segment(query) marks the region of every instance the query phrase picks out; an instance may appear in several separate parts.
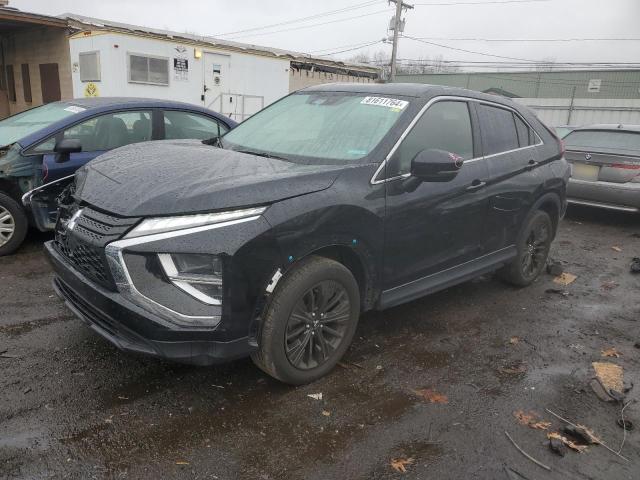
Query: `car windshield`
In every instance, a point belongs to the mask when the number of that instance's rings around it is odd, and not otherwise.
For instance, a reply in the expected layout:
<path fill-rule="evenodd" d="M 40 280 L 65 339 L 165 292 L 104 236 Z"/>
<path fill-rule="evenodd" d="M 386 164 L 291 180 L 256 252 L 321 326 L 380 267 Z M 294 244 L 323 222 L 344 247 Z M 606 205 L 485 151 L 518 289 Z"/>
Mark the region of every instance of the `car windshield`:
<path fill-rule="evenodd" d="M 31 109 L 0 121 L 0 146 L 5 146 L 18 141 L 24 137 L 36 132 L 41 129 L 46 127 L 57 121 L 85 110 L 81 107 L 62 102 L 56 102 Z"/>
<path fill-rule="evenodd" d="M 409 102 L 402 99 L 341 92 L 316 92 L 292 94 L 246 120 L 222 138 L 222 147 L 235 150 L 254 152 L 294 160 L 301 160 L 311 163 L 350 163 L 369 155 L 391 129 L 405 110 Z"/>
<path fill-rule="evenodd" d="M 624 131 L 588 130 L 573 131 L 563 139 L 568 150 L 583 150 L 596 151 L 606 153 L 618 153 L 637 156 L 640 156 L 640 133 Z"/>

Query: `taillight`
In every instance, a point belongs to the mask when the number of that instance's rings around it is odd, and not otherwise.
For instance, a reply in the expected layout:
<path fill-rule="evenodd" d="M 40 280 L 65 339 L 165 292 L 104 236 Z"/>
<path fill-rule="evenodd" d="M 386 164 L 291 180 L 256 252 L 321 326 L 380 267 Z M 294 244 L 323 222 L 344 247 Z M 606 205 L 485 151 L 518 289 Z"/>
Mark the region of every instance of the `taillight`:
<path fill-rule="evenodd" d="M 640 170 L 640 164 L 613 164 L 612 163 L 611 168 L 623 169 L 632 170 Z"/>

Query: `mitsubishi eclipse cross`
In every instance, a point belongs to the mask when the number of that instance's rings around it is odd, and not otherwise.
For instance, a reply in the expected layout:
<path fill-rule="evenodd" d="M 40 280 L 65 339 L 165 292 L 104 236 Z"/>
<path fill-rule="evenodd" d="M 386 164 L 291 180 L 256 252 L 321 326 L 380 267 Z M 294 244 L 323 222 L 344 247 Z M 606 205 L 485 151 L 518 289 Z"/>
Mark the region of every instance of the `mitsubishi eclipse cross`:
<path fill-rule="evenodd" d="M 313 87 L 291 94 L 256 114 L 219 139 L 204 142 L 180 140 L 135 144 L 108 152 L 79 170 L 72 185 L 61 198 L 55 238 L 45 248 L 55 271 L 54 287 L 66 304 L 93 329 L 121 349 L 199 365 L 208 365 L 250 355 L 261 369 L 285 383 L 304 384 L 329 373 L 350 346 L 361 312 L 392 307 L 494 270 L 508 283 L 526 287 L 543 271 L 549 250 L 565 208 L 569 170 L 560 140 L 527 109 L 505 98 L 452 88 L 406 84 L 367 85 L 335 84 Z"/>

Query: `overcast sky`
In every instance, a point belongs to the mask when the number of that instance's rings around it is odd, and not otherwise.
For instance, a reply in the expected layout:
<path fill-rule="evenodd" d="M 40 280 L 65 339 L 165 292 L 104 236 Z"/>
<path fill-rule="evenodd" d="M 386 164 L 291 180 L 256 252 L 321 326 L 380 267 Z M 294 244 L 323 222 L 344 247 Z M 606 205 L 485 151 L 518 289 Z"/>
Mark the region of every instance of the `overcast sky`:
<path fill-rule="evenodd" d="M 393 8 L 384 1 L 344 0 L 154 0 L 10 0 L 10 6 L 32 12 L 56 15 L 71 12 L 94 17 L 176 31 L 212 35 L 243 42 L 317 54 L 346 49 L 385 38 Z M 451 47 L 528 60 L 552 59 L 563 62 L 640 62 L 640 41 L 502 42 L 451 39 L 505 39 L 640 38 L 640 0 L 536 0 L 520 3 L 487 4 L 487 0 L 416 0 L 414 9 L 407 12 L 405 35 L 422 38 Z M 442 55 L 449 60 L 480 61 L 505 61 L 499 58 L 483 56 L 452 50 L 403 38 L 400 44 L 399 57 L 410 59 Z M 369 5 L 296 23 L 290 23 L 264 30 L 229 35 L 225 34 L 365 4 Z M 380 44 L 358 50 L 339 54 L 336 58 L 346 58 L 361 52 L 390 51 L 391 46 Z M 479 3 L 475 5 L 425 5 L 456 2 Z"/>

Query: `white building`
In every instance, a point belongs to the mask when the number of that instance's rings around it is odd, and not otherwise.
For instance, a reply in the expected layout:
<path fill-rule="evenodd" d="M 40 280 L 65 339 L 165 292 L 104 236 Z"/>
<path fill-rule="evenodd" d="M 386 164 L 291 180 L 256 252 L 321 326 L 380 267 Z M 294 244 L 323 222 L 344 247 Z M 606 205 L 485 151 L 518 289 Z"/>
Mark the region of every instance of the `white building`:
<path fill-rule="evenodd" d="M 175 32 L 152 29 L 69 14 L 54 17 L 24 12 L 3 6 L 0 0 L 0 42 L 2 49 L 0 66 L 0 118 L 49 102 L 87 96 L 131 96 L 177 100 L 209 107 L 240 121 L 288 93 L 310 85 L 329 82 L 375 82 L 381 72 L 375 67 L 333 61 L 300 53 Z"/>

